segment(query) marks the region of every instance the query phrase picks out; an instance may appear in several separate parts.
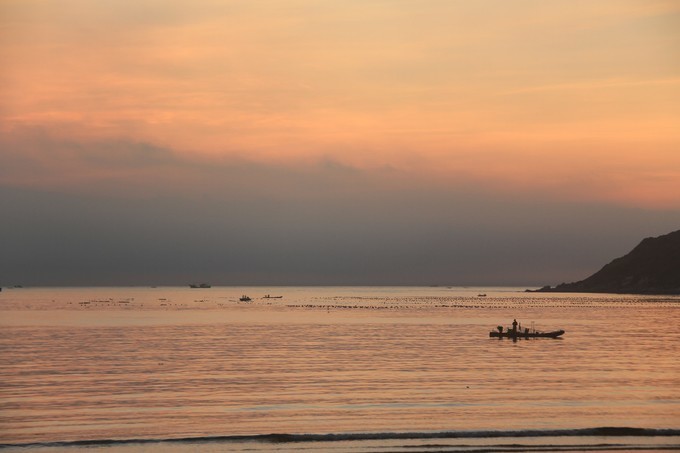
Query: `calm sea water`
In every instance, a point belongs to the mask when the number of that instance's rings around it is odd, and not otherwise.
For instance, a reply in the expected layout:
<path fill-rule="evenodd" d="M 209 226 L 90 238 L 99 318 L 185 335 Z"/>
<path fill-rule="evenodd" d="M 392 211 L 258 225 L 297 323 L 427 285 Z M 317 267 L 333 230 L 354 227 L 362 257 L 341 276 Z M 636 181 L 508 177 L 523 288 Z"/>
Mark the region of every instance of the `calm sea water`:
<path fill-rule="evenodd" d="M 680 365 L 680 298 L 607 295 L 526 294 L 515 288 L 221 287 L 202 289 L 161 287 L 157 288 L 76 288 L 4 289 L 0 295 L 0 443 L 18 450 L 70 451 L 84 447 L 120 451 L 264 450 L 295 451 L 302 449 L 340 451 L 486 451 L 552 448 L 583 449 L 618 448 L 622 450 L 676 448 L 680 445 Z M 499 324 L 508 326 L 514 319 L 542 330 L 566 329 L 563 339 L 498 340 L 487 334 Z M 638 431 L 602 431 L 601 427 L 642 428 Z M 252 302 L 239 302 L 242 293 L 251 296 Z"/>

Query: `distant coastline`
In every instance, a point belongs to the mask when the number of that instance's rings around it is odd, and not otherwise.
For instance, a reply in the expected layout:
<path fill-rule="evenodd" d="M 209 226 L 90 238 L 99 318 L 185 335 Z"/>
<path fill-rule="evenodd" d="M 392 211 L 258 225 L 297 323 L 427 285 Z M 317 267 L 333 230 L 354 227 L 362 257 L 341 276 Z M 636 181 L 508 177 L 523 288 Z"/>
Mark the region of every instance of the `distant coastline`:
<path fill-rule="evenodd" d="M 662 236 L 645 239 L 629 253 L 613 260 L 596 273 L 583 280 L 570 283 L 562 283 L 556 286 L 547 285 L 539 289 L 526 291 L 530 292 L 575 292 L 657 295 L 680 295 L 680 230 Z"/>

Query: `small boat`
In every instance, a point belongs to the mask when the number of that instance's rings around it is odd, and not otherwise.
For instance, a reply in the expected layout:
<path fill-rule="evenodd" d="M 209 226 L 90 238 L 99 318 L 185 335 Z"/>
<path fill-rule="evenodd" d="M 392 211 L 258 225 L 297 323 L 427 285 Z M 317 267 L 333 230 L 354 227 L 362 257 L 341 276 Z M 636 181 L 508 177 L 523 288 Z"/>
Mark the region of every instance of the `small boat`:
<path fill-rule="evenodd" d="M 273 298 L 278 299 L 282 298 L 284 296 L 272 296 L 268 294 L 262 297 L 265 299 L 269 299 Z"/>
<path fill-rule="evenodd" d="M 211 285 L 210 285 L 206 283 L 203 283 L 199 284 L 189 284 L 190 288 L 195 288 L 193 289 L 200 288 L 211 288 Z"/>
<path fill-rule="evenodd" d="M 547 332 L 540 332 L 536 331 L 532 332 L 526 331 L 514 331 L 510 330 L 510 331 L 501 332 L 497 331 L 492 331 L 489 333 L 489 337 L 504 338 L 514 338 L 512 339 L 521 338 L 558 338 L 566 332 L 562 330 Z"/>
<path fill-rule="evenodd" d="M 548 332 L 542 332 L 535 330 L 533 321 L 531 324 L 531 328 L 522 329 L 520 324 L 515 318 L 512 323 L 512 328 L 508 327 L 505 331 L 502 325 L 497 326 L 496 330 L 490 332 L 488 337 L 503 338 L 511 338 L 516 341 L 519 338 L 557 338 L 564 334 L 565 330 L 560 330 Z"/>
<path fill-rule="evenodd" d="M 478 297 L 486 297 L 486 294 L 485 293 L 482 293 L 478 294 Z"/>
<path fill-rule="evenodd" d="M 239 301 L 248 302 L 252 300 L 251 298 L 246 295 L 242 295 L 239 299 Z"/>

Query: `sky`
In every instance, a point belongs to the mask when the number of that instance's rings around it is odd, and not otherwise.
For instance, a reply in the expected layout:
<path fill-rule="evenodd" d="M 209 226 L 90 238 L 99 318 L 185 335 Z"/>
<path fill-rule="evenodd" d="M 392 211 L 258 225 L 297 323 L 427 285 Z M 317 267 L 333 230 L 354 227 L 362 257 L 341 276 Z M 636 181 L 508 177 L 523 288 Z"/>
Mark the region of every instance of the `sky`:
<path fill-rule="evenodd" d="M 0 285 L 181 285 L 199 281 L 235 285 L 545 285 L 583 279 L 646 238 L 680 229 L 680 3 L 676 0 L 478 0 L 187 0 L 89 1 L 0 0 Z"/>

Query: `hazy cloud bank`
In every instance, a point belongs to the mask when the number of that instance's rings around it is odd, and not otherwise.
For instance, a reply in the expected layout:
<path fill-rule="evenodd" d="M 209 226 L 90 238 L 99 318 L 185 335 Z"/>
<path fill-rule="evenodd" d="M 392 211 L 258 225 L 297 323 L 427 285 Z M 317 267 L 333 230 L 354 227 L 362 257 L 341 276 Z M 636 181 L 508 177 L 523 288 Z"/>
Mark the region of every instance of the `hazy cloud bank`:
<path fill-rule="evenodd" d="M 344 165 L 330 159 L 299 166 L 266 164 L 233 159 L 195 157 L 148 144 L 120 141 L 83 144 L 55 139 L 35 130 L 25 130 L 20 138 L 3 137 L 0 167 L 0 212 L 4 213 L 0 228 L 0 284 L 184 284 L 190 281 L 208 280 L 215 284 L 544 284 L 582 278 L 610 259 L 626 252 L 642 237 L 673 231 L 680 223 L 680 211 L 644 210 L 604 205 L 560 202 L 541 196 L 517 198 L 486 190 L 484 185 L 469 181 L 443 186 L 419 175 L 386 167 L 369 170 Z"/>

